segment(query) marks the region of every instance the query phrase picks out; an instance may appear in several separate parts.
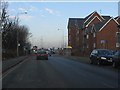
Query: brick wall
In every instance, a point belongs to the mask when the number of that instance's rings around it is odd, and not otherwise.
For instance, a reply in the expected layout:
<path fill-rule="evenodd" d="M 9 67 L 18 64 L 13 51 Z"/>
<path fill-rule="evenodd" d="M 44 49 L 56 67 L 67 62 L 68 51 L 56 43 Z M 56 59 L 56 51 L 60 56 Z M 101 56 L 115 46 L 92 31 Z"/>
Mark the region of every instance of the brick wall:
<path fill-rule="evenodd" d="M 97 48 L 106 48 L 106 49 L 112 49 L 112 50 L 116 50 L 117 48 L 116 48 L 116 32 L 118 31 L 117 25 L 114 20 L 112 20 L 103 28 L 103 30 L 100 31 L 97 33 Z M 105 40 L 106 43 L 105 44 L 100 43 L 102 42 L 101 40 Z M 104 41 L 103 41 L 104 42 Z"/>

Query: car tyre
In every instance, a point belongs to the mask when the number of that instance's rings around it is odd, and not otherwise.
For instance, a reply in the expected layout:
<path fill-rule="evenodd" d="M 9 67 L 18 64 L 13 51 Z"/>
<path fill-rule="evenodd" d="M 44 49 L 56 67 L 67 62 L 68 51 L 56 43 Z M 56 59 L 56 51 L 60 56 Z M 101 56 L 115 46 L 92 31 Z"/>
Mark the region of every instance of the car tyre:
<path fill-rule="evenodd" d="M 90 64 L 93 64 L 93 60 L 90 60 Z"/>
<path fill-rule="evenodd" d="M 112 66 L 115 68 L 117 68 L 117 63 L 115 62 L 113 62 Z"/>
<path fill-rule="evenodd" d="M 99 65 L 100 67 L 102 63 L 99 59 L 97 62 L 98 67 Z"/>

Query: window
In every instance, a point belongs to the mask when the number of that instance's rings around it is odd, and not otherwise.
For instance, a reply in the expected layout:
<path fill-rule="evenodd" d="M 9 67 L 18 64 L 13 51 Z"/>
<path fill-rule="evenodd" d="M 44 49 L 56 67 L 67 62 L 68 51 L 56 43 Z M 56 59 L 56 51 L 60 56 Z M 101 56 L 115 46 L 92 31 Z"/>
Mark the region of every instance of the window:
<path fill-rule="evenodd" d="M 77 30 L 77 34 L 79 34 L 79 30 Z"/>
<path fill-rule="evenodd" d="M 120 33 L 120 32 L 116 32 L 116 35 L 119 35 Z"/>
<path fill-rule="evenodd" d="M 116 35 L 117 43 L 120 43 L 120 32 L 116 32 Z"/>
<path fill-rule="evenodd" d="M 97 54 L 99 52 L 97 50 L 93 50 L 92 53 L 93 54 Z"/>
<path fill-rule="evenodd" d="M 107 40 L 101 40 L 100 43 L 103 44 L 107 43 Z"/>
<path fill-rule="evenodd" d="M 88 33 L 86 38 L 89 39 L 89 36 Z"/>
<path fill-rule="evenodd" d="M 94 31 L 93 36 L 94 37 L 96 37 L 96 33 Z"/>
<path fill-rule="evenodd" d="M 116 47 L 120 47 L 120 43 L 116 43 Z"/>
<path fill-rule="evenodd" d="M 89 45 L 87 43 L 87 48 L 89 48 Z"/>
<path fill-rule="evenodd" d="M 116 57 L 120 57 L 120 51 L 117 51 L 114 56 Z"/>
<path fill-rule="evenodd" d="M 93 45 L 93 48 L 97 47 L 96 46 L 95 42 Z"/>

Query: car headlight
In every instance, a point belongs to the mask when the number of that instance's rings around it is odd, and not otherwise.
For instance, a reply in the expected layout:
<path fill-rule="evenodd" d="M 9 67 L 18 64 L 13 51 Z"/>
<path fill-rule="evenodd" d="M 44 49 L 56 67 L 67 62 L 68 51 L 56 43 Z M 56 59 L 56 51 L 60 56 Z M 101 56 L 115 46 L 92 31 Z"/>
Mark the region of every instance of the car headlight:
<path fill-rule="evenodd" d="M 107 59 L 105 57 L 101 57 L 101 59 Z"/>

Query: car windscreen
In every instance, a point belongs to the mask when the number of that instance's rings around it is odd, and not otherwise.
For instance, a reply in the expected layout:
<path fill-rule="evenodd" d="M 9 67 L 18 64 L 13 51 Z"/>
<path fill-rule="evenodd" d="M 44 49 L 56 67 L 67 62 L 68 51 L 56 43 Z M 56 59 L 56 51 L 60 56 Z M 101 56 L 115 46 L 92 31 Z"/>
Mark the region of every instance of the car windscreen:
<path fill-rule="evenodd" d="M 120 59 L 120 51 L 119 51 L 115 53 L 114 56 L 118 56 Z"/>
<path fill-rule="evenodd" d="M 46 54 L 46 52 L 44 51 L 39 51 L 36 53 L 41 54 Z"/>
<path fill-rule="evenodd" d="M 113 55 L 113 53 L 111 51 L 107 50 L 99 50 L 99 55 Z"/>

